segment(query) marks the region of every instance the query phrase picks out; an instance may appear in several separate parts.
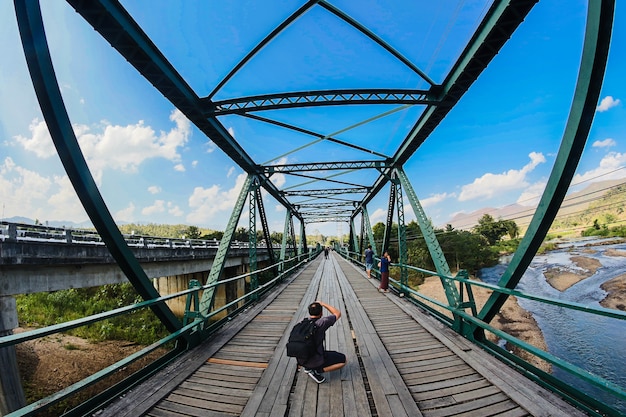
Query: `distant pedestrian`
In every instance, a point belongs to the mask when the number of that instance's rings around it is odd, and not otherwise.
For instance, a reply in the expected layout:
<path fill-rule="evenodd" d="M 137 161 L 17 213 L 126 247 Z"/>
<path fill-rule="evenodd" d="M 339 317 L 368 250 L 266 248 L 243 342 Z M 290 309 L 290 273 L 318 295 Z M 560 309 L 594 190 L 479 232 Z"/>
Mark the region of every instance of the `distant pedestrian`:
<path fill-rule="evenodd" d="M 389 267 L 391 262 L 391 258 L 386 250 L 378 263 L 379 269 L 380 267 L 381 279 L 379 289 L 380 292 L 388 293 L 389 277 Z"/>
<path fill-rule="evenodd" d="M 324 253 L 326 260 L 328 257 L 329 249 L 330 248 L 326 247 L 325 246 Z"/>
<path fill-rule="evenodd" d="M 371 278 L 371 270 L 373 266 L 374 260 L 374 253 L 370 244 L 368 246 L 364 253 L 365 257 L 365 268 L 367 275 L 368 278 Z"/>

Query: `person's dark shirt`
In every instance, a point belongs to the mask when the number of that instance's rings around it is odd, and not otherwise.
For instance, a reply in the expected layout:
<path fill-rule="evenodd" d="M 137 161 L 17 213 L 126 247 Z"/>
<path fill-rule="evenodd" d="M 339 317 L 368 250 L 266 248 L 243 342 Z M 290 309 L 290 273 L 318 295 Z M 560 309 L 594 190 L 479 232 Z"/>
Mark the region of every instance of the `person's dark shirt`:
<path fill-rule="evenodd" d="M 389 261 L 386 257 L 382 257 L 380 261 L 381 265 L 380 268 L 380 272 L 389 272 Z"/>
<path fill-rule="evenodd" d="M 316 355 L 312 356 L 309 360 L 301 364 L 303 367 L 311 369 L 315 369 L 323 365 L 324 361 L 324 346 L 325 334 L 326 330 L 335 324 L 337 320 L 336 316 L 331 314 L 320 318 L 315 321 L 315 324 L 318 328 L 314 336 L 317 351 Z"/>
<path fill-rule="evenodd" d="M 368 248 L 368 249 L 365 250 L 365 262 L 368 263 L 372 264 L 373 262 L 373 250 L 372 250 Z"/>

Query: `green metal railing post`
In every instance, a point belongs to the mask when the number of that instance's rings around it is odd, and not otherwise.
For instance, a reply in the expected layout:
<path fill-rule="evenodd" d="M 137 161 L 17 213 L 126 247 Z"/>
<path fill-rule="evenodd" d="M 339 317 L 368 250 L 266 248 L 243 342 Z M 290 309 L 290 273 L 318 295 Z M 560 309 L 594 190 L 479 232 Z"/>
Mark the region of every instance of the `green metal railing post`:
<path fill-rule="evenodd" d="M 190 321 L 194 321 L 198 319 L 202 318 L 199 307 L 200 303 L 199 295 L 199 291 L 195 291 L 187 295 L 187 296 L 183 322 L 183 326 L 186 326 Z M 189 281 L 188 288 L 190 289 L 197 288 L 201 287 L 200 281 L 194 279 Z M 191 308 L 193 303 L 193 309 Z"/>

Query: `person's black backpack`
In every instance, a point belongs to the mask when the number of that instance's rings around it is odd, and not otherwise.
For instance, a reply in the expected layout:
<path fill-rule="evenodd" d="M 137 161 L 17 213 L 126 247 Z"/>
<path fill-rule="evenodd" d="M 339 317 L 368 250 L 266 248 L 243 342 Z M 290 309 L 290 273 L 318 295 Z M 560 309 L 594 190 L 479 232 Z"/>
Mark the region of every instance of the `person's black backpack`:
<path fill-rule="evenodd" d="M 287 350 L 287 356 L 296 358 L 299 363 L 306 362 L 309 358 L 315 354 L 316 350 L 314 335 L 318 328 L 315 324 L 316 319 L 305 318 L 305 319 L 295 325 L 292 329 L 286 346 Z"/>

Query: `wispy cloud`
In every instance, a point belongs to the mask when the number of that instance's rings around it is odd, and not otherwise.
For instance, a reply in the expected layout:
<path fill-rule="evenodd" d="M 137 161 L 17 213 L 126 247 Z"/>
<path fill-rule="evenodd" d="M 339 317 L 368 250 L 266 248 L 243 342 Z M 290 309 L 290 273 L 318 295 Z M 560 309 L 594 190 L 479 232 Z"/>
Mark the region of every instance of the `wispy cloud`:
<path fill-rule="evenodd" d="M 593 142 L 592 147 L 603 148 L 616 146 L 616 141 L 611 138 L 608 138 L 601 141 L 597 141 Z"/>
<path fill-rule="evenodd" d="M 521 169 L 517 170 L 510 170 L 500 174 L 486 173 L 481 177 L 477 178 L 470 184 L 464 185 L 458 198 L 459 201 L 466 201 L 476 199 L 485 199 L 493 197 L 501 193 L 526 187 L 529 185 L 527 181 L 527 175 L 535 169 L 539 164 L 547 162 L 542 153 L 532 152 L 528 155 L 531 161 Z"/>
<path fill-rule="evenodd" d="M 573 184 L 577 184 L 582 182 L 596 180 L 603 180 L 620 179 L 625 177 L 625 173 L 622 168 L 626 165 L 626 153 L 611 152 L 601 159 L 599 166 L 583 173 L 579 173 L 575 175 L 572 181 Z"/>
<path fill-rule="evenodd" d="M 192 194 L 188 200 L 189 207 L 192 211 L 186 216 L 186 220 L 192 224 L 205 224 L 209 222 L 214 222 L 217 214 L 231 211 L 235 205 L 237 199 L 245 181 L 247 174 L 243 173 L 237 177 L 235 185 L 230 189 L 226 190 L 222 190 L 220 186 L 216 184 L 208 188 L 200 187 L 195 187 Z M 226 223 L 227 219 L 224 215 L 222 228 Z"/>
<path fill-rule="evenodd" d="M 109 169 L 120 170 L 126 172 L 136 172 L 139 165 L 150 158 L 163 158 L 176 163 L 175 170 L 184 171 L 178 149 L 185 145 L 191 135 L 191 128 L 190 123 L 180 111 L 174 110 L 170 115 L 170 120 L 176 125 L 170 131 L 157 134 L 150 126 L 146 126 L 143 121 L 126 126 L 114 125 L 104 122 L 102 128 L 98 131 L 86 125 L 75 125 L 74 130 L 82 151 L 95 178 L 100 179 L 104 170 Z M 31 133 L 29 138 L 19 135 L 14 138 L 17 143 L 40 158 L 48 158 L 56 154 L 53 143 L 45 122 L 36 119 L 31 122 L 29 129 Z"/>
<path fill-rule="evenodd" d="M 605 96 L 601 101 L 599 105 L 597 106 L 596 110 L 599 112 L 604 112 L 620 104 L 621 103 L 620 99 L 615 99 L 611 96 Z"/>

